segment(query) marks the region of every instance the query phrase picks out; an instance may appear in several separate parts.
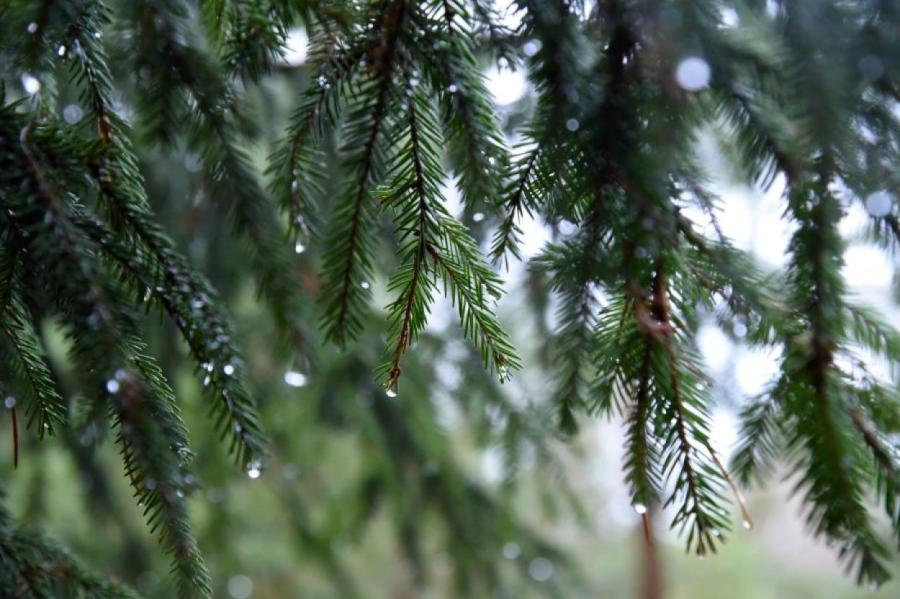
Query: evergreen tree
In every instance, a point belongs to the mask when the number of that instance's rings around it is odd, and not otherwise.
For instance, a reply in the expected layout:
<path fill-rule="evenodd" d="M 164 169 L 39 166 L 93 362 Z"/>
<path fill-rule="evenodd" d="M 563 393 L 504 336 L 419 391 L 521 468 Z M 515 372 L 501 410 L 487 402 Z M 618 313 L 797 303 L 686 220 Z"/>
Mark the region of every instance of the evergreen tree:
<path fill-rule="evenodd" d="M 540 309 L 551 293 L 561 299 L 547 365 L 554 374 L 553 431 L 497 398 L 511 459 L 520 443 L 542 449 L 554 430 L 570 436 L 587 416 L 620 416 L 628 429 L 624 473 L 638 514 L 656 506 L 671 508 L 671 524 L 700 557 L 714 551 L 727 535 L 731 496 L 751 526 L 738 486 L 766 476 L 777 461 L 790 465 L 813 534 L 833 544 L 859 583 L 881 585 L 900 533 L 900 395 L 859 353 L 897 365 L 900 335 L 850 295 L 841 274 L 845 244 L 838 225 L 849 206 L 858 202 L 870 213 L 870 237 L 891 252 L 900 241 L 895 170 L 900 146 L 900 1 L 828 2 L 813 0 L 744 1 L 548 0 L 515 2 L 521 25 L 510 30 L 484 0 L 263 1 L 259 0 L 5 0 L 0 5 L 0 379 L 18 452 L 18 428 L 61 438 L 85 473 L 91 469 L 92 449 L 111 431 L 137 502 L 169 558 L 178 596 L 210 596 L 213 586 L 193 533 L 185 498 L 195 486 L 193 428 L 185 425 L 170 349 L 185 346 L 211 412 L 211 426 L 251 478 L 284 456 L 289 428 L 265 435 L 257 402 L 267 411 L 266 387 L 251 380 L 224 297 L 237 297 L 236 271 L 250 272 L 279 338 L 275 356 L 315 360 L 321 339 L 348 352 L 318 373 L 322 394 L 314 424 L 355 431 L 375 454 L 360 480 L 347 531 L 368 518 L 366 501 L 387 497 L 401 545 L 419 581 L 427 575 L 416 520 L 417 509 L 433 508 L 448 529 L 461 592 L 485 592 L 500 584 L 491 556 L 507 530 L 518 530 L 530 555 L 553 551 L 508 506 L 475 484 L 434 442 L 441 428 L 435 405 L 422 397 L 415 353 L 440 357 L 425 334 L 430 312 L 441 295 L 453 302 L 464 335 L 495 382 L 544 365 L 523 361 L 496 313 L 509 256 L 519 257 L 524 216 L 575 232 L 558 235 L 529 265 Z M 779 375 L 742 410 L 742 441 L 731 464 L 725 464 L 710 440 L 711 381 L 697 355 L 696 328 L 709 313 L 728 328 L 739 321 L 755 346 L 780 349 Z M 736 171 L 763 188 L 784 182 L 783 216 L 793 230 L 786 269 L 767 272 L 719 232 L 717 199 L 694 149 L 700 135 L 715 135 Z M 4 510 L 0 515 L 0 585 L 20 596 L 131 596 L 53 543 L 17 525 Z M 202 195 L 201 235 L 237 246 L 238 264 L 204 273 L 163 222 L 185 220 L 192 207 L 170 197 L 146 164 L 182 156 Z M 310 36 L 306 84 L 261 173 L 251 149 L 272 126 L 254 112 L 279 66 L 289 30 L 300 24 Z M 489 59 L 524 68 L 539 97 L 513 132 L 520 141 L 509 149 L 480 68 Z M 294 526 L 346 597 L 357 593 L 334 551 L 295 496 L 286 496 Z M 462 221 L 450 213 L 443 196 L 450 177 L 465 204 Z M 372 310 L 374 284 L 384 274 L 390 299 L 383 316 Z M 879 537 L 871 495 L 890 521 L 894 540 Z M 65 360 L 50 357 L 51 330 L 64 335 Z M 370 345 L 385 333 L 381 359 L 373 361 Z M 74 95 L 85 109 L 67 113 Z"/>

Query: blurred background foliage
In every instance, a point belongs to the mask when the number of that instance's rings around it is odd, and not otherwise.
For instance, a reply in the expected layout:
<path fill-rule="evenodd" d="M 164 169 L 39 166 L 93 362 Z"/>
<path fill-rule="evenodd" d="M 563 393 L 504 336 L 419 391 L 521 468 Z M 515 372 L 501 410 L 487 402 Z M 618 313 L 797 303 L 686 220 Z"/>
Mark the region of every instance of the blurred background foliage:
<path fill-rule="evenodd" d="M 214 596 L 238 599 L 294 597 L 626 597 L 640 594 L 646 545 L 621 480 L 622 431 L 614 424 L 588 425 L 572 441 L 561 442 L 547 401 L 553 312 L 545 280 L 515 262 L 499 312 L 529 366 L 502 386 L 485 371 L 478 355 L 465 344 L 447 301 L 439 303 L 415 351 L 408 356 L 398 397 L 389 398 L 371 375 L 382 358 L 384 313 L 375 313 L 358 341 L 342 352 L 325 343 L 317 327 L 318 249 L 314 244 L 289 261 L 291 271 L 279 274 L 299 281 L 308 299 L 293 317 L 301 324 L 303 354 L 286 344 L 265 302 L 257 296 L 252 250 L 210 198 L 199 155 L 179 142 L 170 147 L 136 143 L 152 207 L 182 253 L 211 279 L 232 317 L 246 358 L 248 378 L 272 443 L 272 454 L 261 470 L 240 471 L 228 456 L 206 410 L 188 352 L 172 324 L 151 312 L 142 321 L 180 400 L 197 457 L 189 501 L 197 538 L 214 580 Z M 167 561 L 143 524 L 112 442 L 92 446 L 94 431 L 65 430 L 40 442 L 31 431 L 22 434 L 18 469 L 12 469 L 9 419 L 1 420 L 0 466 L 8 491 L 8 507 L 20 522 L 39 527 L 99 570 L 128 583 L 143 596 L 171 598 Z M 686 553 L 677 537 L 666 532 L 665 515 L 657 515 L 663 577 L 671 599 L 900 597 L 896 579 L 874 593 L 854 586 L 830 552 L 804 535 L 797 502 L 789 501 L 789 482 L 749 494 L 756 527 L 737 532 L 718 555 L 702 561 Z M 289 34 L 289 55 L 258 84 L 238 96 L 247 123 L 241 143 L 261 174 L 300 94 L 310 83 L 303 59 L 305 35 L 299 23 Z M 533 109 L 534 96 L 505 61 L 503 67 L 482 56 L 509 136 Z M 131 120 L 143 92 L 125 56 L 135 51 L 129 36 L 113 26 L 104 32 L 124 118 Z M 51 364 L 64 389 L 72 374 L 65 339 L 52 319 L 43 323 Z M 489 247 L 492 223 L 448 197 L 484 248 Z M 79 120 L 83 111 L 77 91 L 62 85 L 56 109 L 67 123 Z M 380 255 L 378 277 L 371 282 L 377 306 L 387 305 L 386 276 L 397 265 L 394 255 Z M 565 234 L 558 228 L 536 223 L 525 231 L 528 245 Z M 719 394 L 724 411 L 732 410 L 742 394 L 725 378 Z M 325 186 L 336 186 L 337 149 L 329 147 Z M 720 172 L 723 188 L 752 195 Z M 18 81 L 10 80 L 7 93 L 23 95 Z M 115 12 L 127 10 L 128 0 L 111 3 Z M 395 235 L 386 222 L 378 235 Z M 509 100 L 510 86 L 524 89 Z"/>

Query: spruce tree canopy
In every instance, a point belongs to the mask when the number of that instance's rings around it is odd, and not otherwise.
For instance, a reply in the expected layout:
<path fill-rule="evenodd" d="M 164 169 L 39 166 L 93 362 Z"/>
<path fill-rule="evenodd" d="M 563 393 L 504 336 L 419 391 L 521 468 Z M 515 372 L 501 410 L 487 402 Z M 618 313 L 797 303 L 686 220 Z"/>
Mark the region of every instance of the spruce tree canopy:
<path fill-rule="evenodd" d="M 512 430 L 509 445 L 571 435 L 591 418 L 622 418 L 628 434 L 623 471 L 637 512 L 663 507 L 691 553 L 712 554 L 730 533 L 734 506 L 751 525 L 738 487 L 769 479 L 775 464 L 788 464 L 812 534 L 834 547 L 860 584 L 882 585 L 900 540 L 900 401 L 895 380 L 878 373 L 900 363 L 900 335 L 847 286 L 841 273 L 846 242 L 839 225 L 854 203 L 869 213 L 868 240 L 893 253 L 900 243 L 898 156 L 900 149 L 900 1 L 517 0 L 515 28 L 486 0 L 0 0 L 0 387 L 19 445 L 27 437 L 58 437 L 79 461 L 110 433 L 144 518 L 170 557 L 172 581 L 180 597 L 210 596 L 212 585 L 187 514 L 195 460 L 171 361 L 161 337 L 177 335 L 191 360 L 211 416 L 198 426 L 214 428 L 237 466 L 256 478 L 286 441 L 281 431 L 269 439 L 258 410 L 279 414 L 265 399 L 265 384 L 250 382 L 239 323 L 211 283 L 251 275 L 278 333 L 276 354 L 296 361 L 341 347 L 346 364 L 320 376 L 335 381 L 316 417 L 381 443 L 380 464 L 358 491 L 393 497 L 398 535 L 410 560 L 426 575 L 408 506 L 432 505 L 466 548 L 501 536 L 498 526 L 528 528 L 451 465 L 429 463 L 419 428 L 440 429 L 427 397 L 401 397 L 436 301 L 449 297 L 465 339 L 492 379 L 503 384 L 534 370 L 551 375 L 553 427 Z M 696 330 L 709 317 L 779 355 L 779 373 L 742 408 L 740 445 L 728 464 L 710 440 L 711 378 L 698 356 Z M 782 184 L 781 215 L 792 231 L 784 269 L 765 269 L 721 233 L 719 199 L 695 147 L 712 136 L 735 173 L 762 189 Z M 0 511 L 0 587 L 16 596 L 132 596 L 128 588 L 92 572 L 80 559 Z M 536 311 L 558 299 L 556 324 L 546 350 L 530 361 L 513 344 L 517 322 L 496 315 L 510 260 L 522 259 L 523 220 L 534 217 L 554 231 L 553 241 L 527 263 Z M 304 86 L 284 127 L 259 110 L 281 70 L 288 34 L 299 26 L 310 36 Z M 503 123 L 485 86 L 484 64 L 497 63 L 526 72 L 538 101 Z M 165 187 L 149 185 L 149 164 L 196 181 L 206 213 Z M 184 237 L 198 237 L 241 258 L 221 272 L 203 272 Z M 491 566 L 454 552 L 461 579 L 484 567 L 483 589 L 496 584 Z M 65 365 L 49 356 L 51 330 L 64 335 Z M 320 543 L 322 564 L 341 580 L 337 557 Z M 255 156 L 275 126 L 277 139 L 264 165 Z M 462 218 L 447 207 L 448 184 L 463 198 Z M 383 275 L 389 304 L 374 304 L 375 284 Z M 347 387 L 345 373 L 360 363 L 366 371 Z M 304 385 L 306 373 L 290 371 L 286 383 Z M 170 222 L 189 222 L 191 234 L 168 229 Z M 28 461 L 3 486 L 14 487 Z M 894 537 L 880 534 L 885 515 Z"/>

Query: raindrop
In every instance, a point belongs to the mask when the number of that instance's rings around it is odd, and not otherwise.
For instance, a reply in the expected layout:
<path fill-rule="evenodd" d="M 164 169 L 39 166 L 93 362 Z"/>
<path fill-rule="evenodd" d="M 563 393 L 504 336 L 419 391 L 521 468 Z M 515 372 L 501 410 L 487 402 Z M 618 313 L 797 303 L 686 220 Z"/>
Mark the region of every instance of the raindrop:
<path fill-rule="evenodd" d="M 646 514 L 647 512 L 647 508 L 644 504 L 640 503 L 633 504 L 633 508 L 637 514 L 642 515 Z"/>
<path fill-rule="evenodd" d="M 880 57 L 873 55 L 866 55 L 859 60 L 858 66 L 861 73 L 865 79 L 872 81 L 880 79 L 884 73 L 884 63 Z"/>
<path fill-rule="evenodd" d="M 720 537 L 721 535 L 721 531 L 718 529 L 713 529 L 712 528 L 711 533 L 714 537 Z"/>
<path fill-rule="evenodd" d="M 114 379 L 111 379 L 106 382 L 106 389 L 108 393 L 113 394 L 117 393 L 120 389 L 120 385 L 118 381 Z"/>
<path fill-rule="evenodd" d="M 38 93 L 41 88 L 41 84 L 39 80 L 29 73 L 24 73 L 21 77 L 21 82 L 24 89 L 27 93 L 32 95 Z"/>
<path fill-rule="evenodd" d="M 579 129 L 580 125 L 579 121 L 575 118 L 571 118 L 566 121 L 566 127 L 568 131 L 573 132 L 577 131 Z"/>
<path fill-rule="evenodd" d="M 204 387 L 209 386 L 211 382 L 211 378 L 208 374 L 207 376 L 205 376 L 202 383 Z"/>
<path fill-rule="evenodd" d="M 255 460 L 248 463 L 247 473 L 248 477 L 252 479 L 258 479 L 261 475 L 261 462 Z"/>
<path fill-rule="evenodd" d="M 27 27 L 27 31 L 32 34 L 35 33 L 38 29 L 38 24 L 35 22 L 30 22 Z"/>
<path fill-rule="evenodd" d="M 60 45 L 57 52 L 58 56 L 63 57 L 65 56 L 66 52 L 66 46 L 64 45 Z"/>
<path fill-rule="evenodd" d="M 455 84 L 450 84 L 448 87 L 448 91 L 452 94 L 456 93 L 459 90 L 458 86 L 454 83 Z"/>
<path fill-rule="evenodd" d="M 248 576 L 240 574 L 230 577 L 227 583 L 227 589 L 230 596 L 234 599 L 248 599 L 253 594 L 253 582 Z"/>
<path fill-rule="evenodd" d="M 184 166 L 186 170 L 192 173 L 197 173 L 201 171 L 202 165 L 202 159 L 200 155 L 196 153 L 187 153 L 184 158 Z"/>
<path fill-rule="evenodd" d="M 367 281 L 362 281 L 360 285 L 362 289 L 366 290 L 370 289 L 371 286 L 369 282 Z"/>
<path fill-rule="evenodd" d="M 753 527 L 753 525 L 751 521 L 747 519 L 743 519 L 745 520 L 742 520 L 742 527 L 747 530 L 751 530 Z"/>
<path fill-rule="evenodd" d="M 740 322 L 734 324 L 733 328 L 733 332 L 736 337 L 741 338 L 745 337 L 748 332 L 747 326 Z"/>
<path fill-rule="evenodd" d="M 482 212 L 477 212 L 473 214 L 472 218 L 474 222 L 480 222 L 484 220 L 485 216 Z"/>
<path fill-rule="evenodd" d="M 223 367 L 223 371 L 225 375 L 230 376 L 234 374 L 235 370 L 235 366 L 231 364 L 227 364 Z"/>
<path fill-rule="evenodd" d="M 711 76 L 711 70 L 709 65 L 703 58 L 692 56 L 684 59 L 678 64 L 675 75 L 678 84 L 684 89 L 688 91 L 697 91 L 707 86 Z"/>
<path fill-rule="evenodd" d="M 16 401 L 15 397 L 11 396 L 7 396 L 4 400 L 4 405 L 6 408 L 11 409 L 16 405 Z"/>
<path fill-rule="evenodd" d="M 306 250 L 306 246 L 302 241 L 298 240 L 295 243 L 294 250 L 296 254 L 301 254 Z"/>
<path fill-rule="evenodd" d="M 893 202 L 891 196 L 885 191 L 878 191 L 871 194 L 866 198 L 865 203 L 866 209 L 871 216 L 879 218 L 887 216 L 891 211 Z"/>
<path fill-rule="evenodd" d="M 386 393 L 387 397 L 391 398 L 395 398 L 399 395 L 398 394 L 396 387 L 397 386 L 393 386 L 387 389 L 386 388 Z"/>
<path fill-rule="evenodd" d="M 319 75 L 317 79 L 318 86 L 325 87 L 328 85 L 328 81 L 326 77 L 323 75 Z"/>
<path fill-rule="evenodd" d="M 541 42 L 538 40 L 530 40 L 523 45 L 523 51 L 526 56 L 531 57 L 537 54 L 540 50 L 542 46 Z"/>
<path fill-rule="evenodd" d="M 283 379 L 286 384 L 292 387 L 302 387 L 306 385 L 308 381 L 308 377 L 303 373 L 293 370 L 289 370 L 284 373 Z"/>
<path fill-rule="evenodd" d="M 553 564 L 547 559 L 543 557 L 536 557 L 529 563 L 528 572 L 532 579 L 539 582 L 544 582 L 548 580 L 553 576 L 554 570 Z"/>
<path fill-rule="evenodd" d="M 509 542 L 503 545 L 502 554 L 505 559 L 512 560 L 518 558 L 521 553 L 520 547 L 517 543 Z"/>

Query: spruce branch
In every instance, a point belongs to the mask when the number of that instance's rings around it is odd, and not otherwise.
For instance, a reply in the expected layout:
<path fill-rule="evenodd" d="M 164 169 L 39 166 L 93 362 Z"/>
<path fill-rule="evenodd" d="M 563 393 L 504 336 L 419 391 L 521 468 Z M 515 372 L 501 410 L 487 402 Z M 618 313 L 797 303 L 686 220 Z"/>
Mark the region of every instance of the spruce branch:
<path fill-rule="evenodd" d="M 370 185 L 380 177 L 380 164 L 384 150 L 381 146 L 382 128 L 395 101 L 392 88 L 396 64 L 395 57 L 406 8 L 404 0 L 394 0 L 386 9 L 379 24 L 379 36 L 369 51 L 370 73 L 354 92 L 355 105 L 351 110 L 346 136 L 346 147 L 351 150 L 358 148 L 348 166 L 353 170 L 353 181 L 348 185 L 341 202 L 332 217 L 332 229 L 326 241 L 328 249 L 323 257 L 323 296 L 324 310 L 322 320 L 328 339 L 341 346 L 356 336 L 361 328 L 360 314 L 370 295 L 361 285 L 365 277 L 371 277 L 371 264 L 368 259 L 370 229 L 373 211 Z"/>

